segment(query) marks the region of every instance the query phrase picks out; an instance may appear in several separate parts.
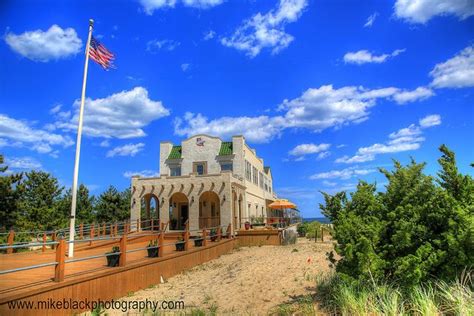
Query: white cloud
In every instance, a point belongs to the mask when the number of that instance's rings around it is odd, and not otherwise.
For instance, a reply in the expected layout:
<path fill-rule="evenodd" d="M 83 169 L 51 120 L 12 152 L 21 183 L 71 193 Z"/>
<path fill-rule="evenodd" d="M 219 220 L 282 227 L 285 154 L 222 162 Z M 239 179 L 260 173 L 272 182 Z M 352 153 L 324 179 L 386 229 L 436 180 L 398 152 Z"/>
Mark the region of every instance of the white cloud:
<path fill-rule="evenodd" d="M 301 199 L 313 199 L 317 196 L 318 192 L 317 188 L 292 187 L 291 187 L 283 187 L 279 188 L 276 188 L 275 191 L 278 195 L 280 197 L 284 197 L 288 199 L 293 201 Z"/>
<path fill-rule="evenodd" d="M 337 185 L 337 183 L 335 182 L 330 181 L 326 180 L 323 180 L 322 183 L 324 186 L 332 187 Z"/>
<path fill-rule="evenodd" d="M 181 63 L 181 68 L 183 72 L 185 72 L 189 69 L 190 65 L 189 63 L 183 63 L 182 65 Z"/>
<path fill-rule="evenodd" d="M 433 126 L 440 125 L 441 123 L 441 119 L 440 115 L 436 115 L 429 115 L 420 120 L 419 123 L 420 127 L 424 128 Z"/>
<path fill-rule="evenodd" d="M 14 157 L 8 158 L 8 156 L 5 160 L 5 165 L 12 169 L 18 169 L 37 170 L 42 169 L 42 166 L 40 162 L 35 159 L 31 157 Z"/>
<path fill-rule="evenodd" d="M 323 179 L 349 179 L 349 178 L 361 176 L 366 175 L 372 173 L 376 171 L 375 169 L 360 169 L 356 167 L 351 167 L 340 170 L 333 170 L 326 172 L 314 174 L 315 175 L 310 176 L 310 179 L 314 180 Z"/>
<path fill-rule="evenodd" d="M 159 177 L 159 173 L 155 171 L 151 170 L 144 170 L 140 171 L 128 171 L 124 172 L 123 176 L 127 178 L 130 178 L 137 175 L 141 177 L 149 178 L 152 177 Z"/>
<path fill-rule="evenodd" d="M 308 5 L 307 0 L 280 0 L 278 7 L 264 14 L 258 13 L 242 23 L 230 37 L 225 37 L 221 39 L 221 43 L 225 46 L 234 48 L 245 52 L 248 56 L 253 58 L 259 54 L 263 48 L 267 48 L 271 49 L 273 54 L 277 53 L 288 46 L 294 40 L 293 36 L 285 32 L 285 28 L 286 24 L 297 21 L 303 12 L 304 8 Z"/>
<path fill-rule="evenodd" d="M 174 8 L 177 3 L 180 2 L 185 6 L 194 8 L 205 9 L 213 7 L 222 4 L 225 0 L 180 0 L 182 1 L 174 0 L 140 0 L 140 2 L 143 7 L 146 14 L 152 15 L 155 10 L 166 8 Z"/>
<path fill-rule="evenodd" d="M 144 143 L 130 144 L 132 143 L 116 147 L 108 151 L 106 155 L 107 157 L 122 156 L 131 156 L 131 157 L 135 156 L 138 152 L 142 151 L 145 145 Z"/>
<path fill-rule="evenodd" d="M 55 114 L 59 112 L 61 110 L 62 106 L 61 104 L 58 104 L 54 106 L 50 109 L 49 113 L 51 114 Z"/>
<path fill-rule="evenodd" d="M 152 53 L 154 53 L 159 50 L 163 50 L 172 51 L 178 47 L 181 43 L 177 41 L 167 39 L 161 40 L 154 39 L 147 42 L 147 46 L 146 50 Z"/>
<path fill-rule="evenodd" d="M 430 75 L 433 79 L 431 85 L 436 88 L 455 88 L 474 87 L 474 45 L 471 45 L 462 50 L 462 51 L 452 58 L 443 63 L 438 63 L 430 73 Z"/>
<path fill-rule="evenodd" d="M 388 140 L 384 143 L 377 143 L 367 147 L 362 147 L 358 149 L 355 155 L 351 157 L 346 156 L 336 159 L 335 163 L 360 163 L 374 160 L 378 154 L 396 153 L 399 152 L 415 150 L 419 148 L 425 139 L 422 135 L 422 129 L 441 124 L 441 119 L 439 115 L 430 115 L 423 118 L 419 121 L 420 126 L 413 124 L 390 134 Z"/>
<path fill-rule="evenodd" d="M 63 29 L 57 25 L 53 25 L 46 31 L 39 30 L 32 31 L 28 31 L 18 35 L 9 32 L 5 37 L 5 40 L 12 50 L 25 57 L 33 61 L 43 62 L 47 62 L 51 60 L 55 60 L 68 57 L 76 54 L 81 51 L 82 42 L 78 37 L 76 31 L 72 28 Z"/>
<path fill-rule="evenodd" d="M 375 11 L 373 14 L 368 17 L 366 23 L 365 22 L 364 27 L 368 28 L 372 27 L 373 24 L 375 20 L 378 15 L 377 11 L 376 13 Z"/>
<path fill-rule="evenodd" d="M 395 88 L 388 88 L 369 90 L 359 87 L 350 86 L 334 89 L 332 85 L 326 85 L 319 88 L 311 88 L 305 91 L 300 97 L 290 100 L 284 100 L 278 109 L 286 111 L 285 118 L 286 127 L 300 127 L 307 128 L 318 131 L 331 127 L 339 127 L 351 123 L 359 123 L 367 119 L 369 115 L 369 108 L 375 105 L 376 99 L 390 97 L 398 90 Z"/>
<path fill-rule="evenodd" d="M 102 141 L 99 145 L 100 147 L 104 147 L 105 148 L 110 146 L 110 143 L 108 139 L 106 139 Z"/>
<path fill-rule="evenodd" d="M 328 151 L 324 151 L 324 152 L 319 153 L 316 159 L 319 160 L 325 159 L 326 158 L 330 156 L 332 154 Z"/>
<path fill-rule="evenodd" d="M 264 143 L 269 141 L 275 137 L 280 133 L 280 129 L 281 123 L 278 118 L 271 118 L 267 116 L 251 117 L 222 117 L 217 119 L 211 120 L 199 114 L 188 113 L 185 114 L 184 119 L 178 118 L 175 121 L 175 134 L 182 136 L 189 136 L 200 133 L 218 136 L 224 139 L 229 139 L 234 135 L 245 135 L 246 139 L 255 143 Z M 186 122 L 186 126 L 182 125 Z"/>
<path fill-rule="evenodd" d="M 389 54 L 374 55 L 370 52 L 366 50 L 360 50 L 356 52 L 349 52 L 345 54 L 343 58 L 345 63 L 351 63 L 360 65 L 367 63 L 381 63 L 385 62 L 388 58 L 397 56 L 405 51 L 405 49 L 398 49 Z"/>
<path fill-rule="evenodd" d="M 39 153 L 53 153 L 53 146 L 58 146 L 67 147 L 73 145 L 74 143 L 70 137 L 48 132 L 44 130 L 33 128 L 30 123 L 11 118 L 6 115 L 0 114 L 0 138 L 3 138 L 2 144 L 3 146 L 26 147 Z"/>
<path fill-rule="evenodd" d="M 153 15 L 154 10 L 169 7 L 167 8 L 171 8 L 174 7 L 177 1 L 175 0 L 139 0 L 144 9 L 145 13 L 149 15 Z"/>
<path fill-rule="evenodd" d="M 281 134 L 284 129 L 291 128 L 305 128 L 317 132 L 333 127 L 338 128 L 350 124 L 358 124 L 368 119 L 370 113 L 369 109 L 375 105 L 378 99 L 393 99 L 397 94 L 405 92 L 395 87 L 382 88 L 370 90 L 362 87 L 348 86 L 336 89 L 331 85 L 327 85 L 317 88 L 311 88 L 305 91 L 301 96 L 291 100 L 285 99 L 277 110 L 284 113 L 278 116 L 238 117 L 223 117 L 210 120 L 201 114 L 187 113 L 183 119 L 179 118 L 175 120 L 175 134 L 182 136 L 189 136 L 198 133 L 205 133 L 226 138 L 238 134 L 245 135 L 249 141 L 261 143 L 267 142 Z M 405 100 L 407 102 L 417 100 L 413 97 Z"/>
<path fill-rule="evenodd" d="M 169 115 L 169 110 L 164 107 L 161 101 L 155 101 L 149 98 L 148 91 L 142 87 L 135 87 L 134 89 L 113 94 L 105 98 L 93 99 L 87 98 L 85 104 L 83 132 L 86 135 L 94 137 L 115 138 L 123 139 L 127 138 L 142 137 L 146 135 L 143 128 L 155 120 Z M 74 115 L 71 117 L 61 118 L 55 123 L 57 127 L 67 131 L 76 131 L 79 113 L 80 100 L 74 101 Z"/>
<path fill-rule="evenodd" d="M 462 20 L 474 15 L 474 2 L 471 0 L 415 0 L 417 1 L 409 0 L 397 0 L 394 7 L 395 11 L 395 15 L 399 18 L 404 19 L 411 23 L 421 23 L 423 24 L 435 16 L 442 15 L 454 15 Z"/>
<path fill-rule="evenodd" d="M 182 0 L 183 4 L 186 6 L 191 7 L 204 9 L 209 8 L 222 4 L 225 1 L 223 0 Z"/>
<path fill-rule="evenodd" d="M 206 40 L 206 41 L 214 38 L 216 34 L 216 32 L 212 30 L 210 30 L 204 34 L 203 39 Z"/>
<path fill-rule="evenodd" d="M 434 93 L 431 89 L 424 87 L 419 87 L 414 90 L 410 91 L 400 91 L 394 94 L 393 99 L 399 104 L 403 104 L 420 100 L 423 100 L 428 98 L 434 95 Z"/>
<path fill-rule="evenodd" d="M 310 154 L 319 153 L 328 149 L 329 149 L 330 145 L 331 144 L 320 144 L 318 145 L 311 143 L 307 144 L 302 144 L 298 145 L 290 151 L 289 150 L 289 155 L 296 156 L 302 156 Z"/>
<path fill-rule="evenodd" d="M 357 187 L 357 183 L 343 183 L 337 186 L 331 188 L 324 191 L 325 192 L 329 194 L 335 194 L 339 192 L 346 191 L 355 191 L 355 190 Z"/>

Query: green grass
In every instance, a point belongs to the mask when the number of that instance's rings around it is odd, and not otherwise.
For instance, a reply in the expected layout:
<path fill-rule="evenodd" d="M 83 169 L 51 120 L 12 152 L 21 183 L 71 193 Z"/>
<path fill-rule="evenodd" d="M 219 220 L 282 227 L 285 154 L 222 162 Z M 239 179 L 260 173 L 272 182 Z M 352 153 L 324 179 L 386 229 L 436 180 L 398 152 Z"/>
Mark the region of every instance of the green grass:
<path fill-rule="evenodd" d="M 474 316 L 474 298 L 472 273 L 465 273 L 460 279 L 450 283 L 439 281 L 434 281 L 428 284 L 420 285 L 404 291 L 395 285 L 373 283 L 369 285 L 362 285 L 345 279 L 335 274 L 320 275 L 317 281 L 318 299 L 321 303 L 321 307 L 330 314 L 347 315 L 457 315 L 469 315 Z"/>
<path fill-rule="evenodd" d="M 310 295 L 299 297 L 289 302 L 281 304 L 270 310 L 268 314 L 271 315 L 316 315 L 313 299 Z"/>

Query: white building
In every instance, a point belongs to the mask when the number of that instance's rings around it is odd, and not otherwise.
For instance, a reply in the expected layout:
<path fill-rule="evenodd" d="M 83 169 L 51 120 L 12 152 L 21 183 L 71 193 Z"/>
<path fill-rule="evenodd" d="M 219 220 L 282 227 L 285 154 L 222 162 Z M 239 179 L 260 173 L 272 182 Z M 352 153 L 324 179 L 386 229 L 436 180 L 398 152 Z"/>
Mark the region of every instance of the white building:
<path fill-rule="evenodd" d="M 168 142 L 160 142 L 160 177 L 146 178 L 136 176 L 132 177 L 131 189 L 132 193 L 132 208 L 131 217 L 132 223 L 138 219 L 151 218 L 165 222 L 170 222 L 170 229 L 184 229 L 184 223 L 189 219 L 190 230 L 222 226 L 226 226 L 231 223 L 234 230 L 243 226 L 246 221 L 253 222 L 266 221 L 275 214 L 267 206 L 277 198 L 273 190 L 272 174 L 269 167 L 264 166 L 263 160 L 257 156 L 256 151 L 247 145 L 243 136 L 234 136 L 230 142 L 223 141 L 219 138 L 206 135 L 196 135 L 185 140 L 179 145 Z"/>

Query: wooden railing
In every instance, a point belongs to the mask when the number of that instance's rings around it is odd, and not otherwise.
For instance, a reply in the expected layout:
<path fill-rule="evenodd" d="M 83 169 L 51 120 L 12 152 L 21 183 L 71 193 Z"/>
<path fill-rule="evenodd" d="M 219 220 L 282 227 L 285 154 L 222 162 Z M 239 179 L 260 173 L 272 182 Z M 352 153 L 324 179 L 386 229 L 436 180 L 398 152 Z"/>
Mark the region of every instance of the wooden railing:
<path fill-rule="evenodd" d="M 81 223 L 75 227 L 75 239 L 83 240 L 86 238 L 90 240 L 88 245 L 92 245 L 95 237 L 103 237 L 107 236 L 114 237 L 124 233 L 129 233 L 135 231 L 143 231 L 141 230 L 153 231 L 160 230 L 160 219 L 151 219 L 137 220 L 135 221 L 127 220 L 128 221 L 101 223 L 97 223 L 87 224 Z M 0 233 L 0 236 L 6 236 L 6 243 L 0 245 L 1 246 L 11 246 L 15 244 L 36 242 L 42 244 L 41 247 L 43 253 L 48 247 L 54 249 L 57 245 L 56 241 L 58 241 L 61 237 L 65 239 L 69 239 L 69 228 L 62 228 L 62 229 L 43 231 L 21 231 L 17 232 L 11 229 L 8 233 Z M 6 254 L 11 254 L 15 248 L 6 248 Z"/>
<path fill-rule="evenodd" d="M 127 265 L 127 253 L 145 250 L 149 248 L 158 248 L 159 257 L 162 257 L 164 253 L 164 247 L 178 243 L 184 243 L 184 250 L 188 252 L 191 240 L 190 236 L 192 232 L 198 238 L 203 240 L 203 246 L 207 246 L 211 242 L 217 242 L 224 238 L 232 238 L 231 223 L 224 227 L 218 226 L 194 230 L 189 230 L 189 223 L 187 220 L 185 229 L 182 233 L 183 240 L 169 243 L 165 243 L 166 231 L 168 227 L 168 223 L 162 223 L 160 229 L 155 231 L 143 231 L 133 235 L 128 235 L 131 231 L 130 222 L 124 224 L 120 236 L 116 224 L 110 227 L 108 232 L 111 236 L 106 236 L 106 231 L 107 225 L 92 225 L 89 231 L 89 238 L 84 238 L 72 241 L 66 241 L 64 237 L 60 236 L 58 240 L 48 241 L 44 241 L 41 243 L 25 243 L 4 245 L 0 246 L 0 250 L 6 250 L 7 253 L 11 253 L 14 249 L 35 247 L 40 246 L 55 246 L 55 261 L 23 267 L 0 271 L 0 275 L 7 274 L 50 266 L 55 266 L 53 279 L 56 283 L 64 281 L 65 275 L 65 268 L 67 264 L 80 261 L 85 261 L 115 255 L 119 255 L 119 266 L 123 267 Z M 93 242 L 108 241 L 118 242 L 119 252 L 108 253 L 86 257 L 74 258 L 66 259 L 66 252 L 67 244 L 72 243 L 89 243 L 91 246 Z M 128 243 L 131 238 L 143 237 L 148 236 L 147 241 L 157 241 L 157 245 L 140 248 L 128 249 Z M 13 240 L 14 236 L 14 232 L 10 232 L 9 238 Z M 137 221 L 135 228 L 140 228 L 141 222 Z M 176 232 L 168 232 L 169 235 L 175 236 Z M 85 235 L 83 231 L 81 237 Z"/>

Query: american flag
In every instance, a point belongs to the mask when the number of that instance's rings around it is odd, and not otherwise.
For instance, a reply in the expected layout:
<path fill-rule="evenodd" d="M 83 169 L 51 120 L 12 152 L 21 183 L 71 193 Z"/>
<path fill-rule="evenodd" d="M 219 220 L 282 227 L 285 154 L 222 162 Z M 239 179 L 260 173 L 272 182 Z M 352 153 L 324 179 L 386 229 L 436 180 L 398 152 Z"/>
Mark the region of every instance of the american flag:
<path fill-rule="evenodd" d="M 107 70 L 111 68 L 115 68 L 113 64 L 113 61 L 115 58 L 114 54 L 112 53 L 103 45 L 97 40 L 93 37 L 92 37 L 90 42 L 89 53 L 90 58 L 100 65 L 106 70 Z"/>

